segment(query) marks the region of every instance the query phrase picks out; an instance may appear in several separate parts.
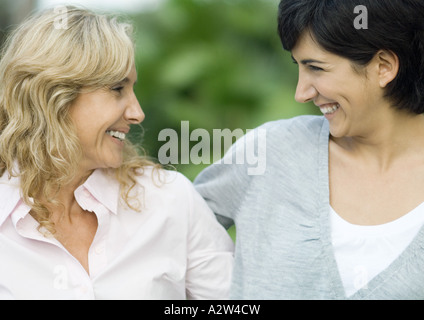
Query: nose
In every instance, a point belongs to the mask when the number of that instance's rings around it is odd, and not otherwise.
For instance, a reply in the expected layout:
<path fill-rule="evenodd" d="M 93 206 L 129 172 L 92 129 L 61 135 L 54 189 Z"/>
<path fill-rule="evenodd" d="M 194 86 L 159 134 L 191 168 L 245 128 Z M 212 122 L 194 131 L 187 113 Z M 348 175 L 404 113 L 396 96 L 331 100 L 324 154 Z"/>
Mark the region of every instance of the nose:
<path fill-rule="evenodd" d="M 317 90 L 316 89 L 308 79 L 306 76 L 301 76 L 303 75 L 299 74 L 299 78 L 296 90 L 295 96 L 295 100 L 300 103 L 304 103 L 312 101 L 318 94 Z"/>
<path fill-rule="evenodd" d="M 133 93 L 131 100 L 129 102 L 124 115 L 125 119 L 131 124 L 138 124 L 142 122 L 145 118 L 145 115 L 141 107 L 135 94 Z"/>

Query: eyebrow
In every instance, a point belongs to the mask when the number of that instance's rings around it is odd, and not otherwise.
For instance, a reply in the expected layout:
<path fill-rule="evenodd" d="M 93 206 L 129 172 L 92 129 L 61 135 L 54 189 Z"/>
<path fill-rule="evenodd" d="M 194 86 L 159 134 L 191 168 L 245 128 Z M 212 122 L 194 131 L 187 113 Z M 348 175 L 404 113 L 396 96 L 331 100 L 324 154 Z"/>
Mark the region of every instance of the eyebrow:
<path fill-rule="evenodd" d="M 117 83 L 120 85 L 124 85 L 126 84 L 131 80 L 127 77 L 125 78 L 119 82 Z M 137 80 L 136 78 L 136 82 L 135 80 L 134 85 L 138 84 L 137 83 L 138 78 Z"/>
<path fill-rule="evenodd" d="M 312 63 L 324 64 L 326 62 L 318 61 L 320 60 L 310 59 L 303 59 L 305 60 L 301 60 L 301 64 L 306 65 Z M 291 57 L 294 63 L 297 63 L 296 59 L 292 56 Z"/>

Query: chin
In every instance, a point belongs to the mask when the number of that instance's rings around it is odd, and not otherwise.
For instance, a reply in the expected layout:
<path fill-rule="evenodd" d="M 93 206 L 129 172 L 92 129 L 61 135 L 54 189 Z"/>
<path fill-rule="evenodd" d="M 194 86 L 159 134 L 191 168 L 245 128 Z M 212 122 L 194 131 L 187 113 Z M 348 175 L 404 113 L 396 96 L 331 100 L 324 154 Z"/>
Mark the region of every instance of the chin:
<path fill-rule="evenodd" d="M 347 136 L 345 131 L 340 129 L 341 128 L 332 128 L 330 124 L 330 135 L 334 138 L 343 138 Z"/>

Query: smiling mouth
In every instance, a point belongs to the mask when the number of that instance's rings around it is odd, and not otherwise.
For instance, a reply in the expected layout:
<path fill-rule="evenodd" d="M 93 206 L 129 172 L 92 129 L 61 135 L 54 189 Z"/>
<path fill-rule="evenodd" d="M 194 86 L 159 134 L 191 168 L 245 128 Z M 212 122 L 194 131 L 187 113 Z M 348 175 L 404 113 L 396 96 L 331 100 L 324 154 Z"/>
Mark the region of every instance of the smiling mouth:
<path fill-rule="evenodd" d="M 335 113 L 340 107 L 340 106 L 337 102 L 336 104 L 329 105 L 331 104 L 324 105 L 319 107 L 321 112 L 325 115 L 327 115 Z"/>
<path fill-rule="evenodd" d="M 112 137 L 117 139 L 121 141 L 124 141 L 126 137 L 126 134 L 122 132 L 112 130 L 108 130 L 107 132 L 106 130 L 106 134 L 110 135 Z"/>

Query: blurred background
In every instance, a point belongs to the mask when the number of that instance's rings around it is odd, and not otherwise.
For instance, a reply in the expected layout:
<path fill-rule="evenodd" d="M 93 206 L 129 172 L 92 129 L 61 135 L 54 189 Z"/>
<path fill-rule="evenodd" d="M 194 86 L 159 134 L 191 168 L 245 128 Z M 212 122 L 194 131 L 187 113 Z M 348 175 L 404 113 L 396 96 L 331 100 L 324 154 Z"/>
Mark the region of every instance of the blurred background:
<path fill-rule="evenodd" d="M 165 128 L 173 128 L 179 135 L 182 121 L 189 121 L 190 131 L 199 128 L 207 129 L 211 136 L 213 129 L 252 129 L 268 121 L 292 117 L 303 114 L 317 114 L 317 108 L 310 104 L 299 104 L 295 102 L 294 95 L 297 79 L 297 68 L 291 61 L 290 54 L 283 51 L 277 35 L 277 9 L 279 0 L 88 0 L 81 1 L 30 0 L 0 0 L 0 43 L 9 31 L 33 11 L 65 4 L 79 4 L 95 10 L 123 13 L 133 21 L 136 31 L 138 81 L 136 94 L 146 115 L 141 129 L 137 127 L 132 129 L 131 140 L 142 145 L 149 156 L 157 158 L 158 151 L 165 142 L 158 140 L 158 133 Z M 175 164 L 176 169 L 192 180 L 209 164 Z"/>

